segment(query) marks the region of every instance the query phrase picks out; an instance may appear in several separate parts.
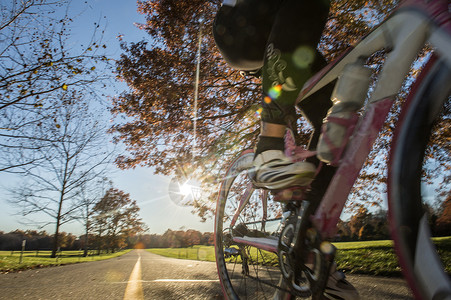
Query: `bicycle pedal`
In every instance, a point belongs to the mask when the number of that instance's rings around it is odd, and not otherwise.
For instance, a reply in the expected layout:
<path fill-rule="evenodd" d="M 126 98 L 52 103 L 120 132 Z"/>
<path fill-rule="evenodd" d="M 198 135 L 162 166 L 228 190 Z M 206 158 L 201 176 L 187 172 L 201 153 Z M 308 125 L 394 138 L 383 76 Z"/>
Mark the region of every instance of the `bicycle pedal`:
<path fill-rule="evenodd" d="M 304 200 L 305 190 L 305 188 L 301 187 L 291 187 L 283 189 L 275 191 L 274 192 L 274 201 L 282 202 L 293 201 L 300 201 Z"/>

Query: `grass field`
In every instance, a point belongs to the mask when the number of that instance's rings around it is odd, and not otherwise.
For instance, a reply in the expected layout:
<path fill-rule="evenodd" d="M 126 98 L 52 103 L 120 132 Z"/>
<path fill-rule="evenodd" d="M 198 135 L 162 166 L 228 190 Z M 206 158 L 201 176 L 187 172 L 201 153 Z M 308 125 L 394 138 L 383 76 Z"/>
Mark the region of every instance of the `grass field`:
<path fill-rule="evenodd" d="M 382 241 L 346 242 L 333 244 L 338 248 L 336 259 L 339 267 L 347 273 L 393 276 L 401 276 L 401 271 L 393 247 L 393 242 L 390 240 Z M 209 261 L 215 261 L 214 250 L 214 246 L 195 246 L 191 248 L 181 248 L 147 249 L 147 251 L 164 256 L 182 259 L 202 260 Z M 436 245 L 443 261 L 447 272 L 451 274 L 451 237 L 437 238 L 433 240 Z"/>
<path fill-rule="evenodd" d="M 215 262 L 214 246 L 194 246 L 189 248 L 159 248 L 145 249 L 148 251 L 162 256 L 183 259 L 198 260 Z"/>
<path fill-rule="evenodd" d="M 21 252 L 19 251 L 0 251 L 0 272 L 4 273 L 28 269 L 52 266 L 64 265 L 69 264 L 90 261 L 94 261 L 107 259 L 120 256 L 132 250 L 125 250 L 114 253 L 104 253 L 100 255 L 91 255 L 83 258 L 83 251 L 64 251 L 58 252 L 58 256 L 55 258 L 50 258 L 51 251 L 24 251 L 22 258 L 22 262 L 20 262 Z"/>
<path fill-rule="evenodd" d="M 334 244 L 339 250 L 337 254 L 336 260 L 340 268 L 350 273 L 358 273 L 380 275 L 400 275 L 401 270 L 394 252 L 392 241 L 374 241 L 370 242 L 360 242 L 340 243 Z M 435 238 L 434 241 L 447 272 L 451 274 L 451 237 L 445 237 L 441 238 Z"/>

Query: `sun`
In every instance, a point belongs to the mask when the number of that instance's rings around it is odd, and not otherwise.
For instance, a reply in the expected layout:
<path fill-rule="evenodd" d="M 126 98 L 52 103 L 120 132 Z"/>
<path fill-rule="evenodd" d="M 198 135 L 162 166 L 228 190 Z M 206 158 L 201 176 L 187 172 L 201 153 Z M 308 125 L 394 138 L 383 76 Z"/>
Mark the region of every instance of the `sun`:
<path fill-rule="evenodd" d="M 184 197 L 190 196 L 193 197 L 199 196 L 198 195 L 200 188 L 200 182 L 197 181 L 193 179 L 188 179 L 186 182 L 180 185 L 179 186 L 179 193 Z"/>
<path fill-rule="evenodd" d="M 187 196 L 191 194 L 192 192 L 192 186 L 187 182 L 186 182 L 180 186 L 180 192 L 183 196 Z"/>
<path fill-rule="evenodd" d="M 191 203 L 200 197 L 201 190 L 201 183 L 194 179 L 185 179 L 185 181 L 181 181 L 177 178 L 174 177 L 169 184 L 168 190 L 169 194 L 171 200 L 178 205 L 184 206 Z"/>

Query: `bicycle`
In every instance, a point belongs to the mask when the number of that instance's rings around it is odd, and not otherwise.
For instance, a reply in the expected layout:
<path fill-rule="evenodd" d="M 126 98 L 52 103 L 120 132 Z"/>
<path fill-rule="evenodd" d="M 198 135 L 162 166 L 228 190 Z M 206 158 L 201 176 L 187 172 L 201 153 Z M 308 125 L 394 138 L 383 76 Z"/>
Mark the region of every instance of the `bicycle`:
<path fill-rule="evenodd" d="M 326 284 L 335 249 L 329 241 L 334 235 L 339 218 L 349 194 L 369 153 L 381 129 L 407 74 L 419 51 L 428 43 L 434 48 L 433 54 L 415 81 L 402 108 L 391 145 L 391 151 L 388 164 L 388 183 L 389 219 L 396 252 L 404 275 L 415 297 L 419 299 L 451 299 L 451 280 L 445 272 L 432 242 L 426 215 L 423 211 L 422 186 L 422 170 L 429 138 L 436 118 L 441 114 L 442 118 L 449 121 L 451 78 L 451 19 L 448 0 L 422 1 L 408 0 L 401 3 L 390 16 L 355 46 L 351 48 L 311 78 L 305 85 L 298 98 L 298 103 L 339 77 L 345 66 L 358 61 L 365 62 L 373 53 L 386 48 L 388 53 L 376 84 L 354 129 L 349 134 L 349 141 L 338 151 L 343 151 L 340 159 L 332 163 L 338 167 L 333 174 L 326 172 L 326 166 L 318 170 L 317 178 L 322 178 L 330 182 L 322 195 L 316 195 L 319 205 L 312 205 L 308 192 L 294 188 L 274 192 L 254 187 L 247 173 L 252 166 L 253 150 L 245 150 L 231 164 L 221 185 L 217 203 L 215 223 L 215 248 L 218 273 L 224 294 L 229 299 L 289 299 L 310 297 L 320 299 Z M 295 145 L 291 134 L 286 135 L 286 146 L 295 159 L 302 159 L 302 153 Z M 271 227 L 274 222 L 279 225 Z"/>

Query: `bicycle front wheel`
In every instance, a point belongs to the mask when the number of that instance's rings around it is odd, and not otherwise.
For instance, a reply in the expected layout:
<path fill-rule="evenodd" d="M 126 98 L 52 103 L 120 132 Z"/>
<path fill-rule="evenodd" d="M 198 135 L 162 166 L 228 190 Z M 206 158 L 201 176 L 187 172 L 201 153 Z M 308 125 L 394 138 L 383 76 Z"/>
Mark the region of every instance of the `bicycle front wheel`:
<path fill-rule="evenodd" d="M 254 189 L 247 173 L 252 164 L 253 156 L 253 150 L 246 150 L 231 165 L 222 183 L 216 209 L 215 230 L 215 251 L 218 273 L 225 296 L 229 299 L 290 299 L 290 295 L 284 287 L 281 272 L 278 266 L 278 259 L 276 253 L 278 239 L 277 234 L 277 225 L 280 221 L 281 209 L 279 202 L 269 201 L 272 196 L 266 191 L 259 189 Z"/>
<path fill-rule="evenodd" d="M 446 64 L 432 57 L 412 91 L 401 114 L 395 134 L 391 152 L 388 187 L 390 223 L 397 253 L 405 276 L 417 299 L 451 299 L 450 258 L 451 232 L 446 228 L 446 203 L 450 202 L 450 186 L 451 172 L 450 153 L 451 127 L 450 104 L 451 70 Z M 434 238 L 438 236 L 448 235 L 448 237 Z"/>

